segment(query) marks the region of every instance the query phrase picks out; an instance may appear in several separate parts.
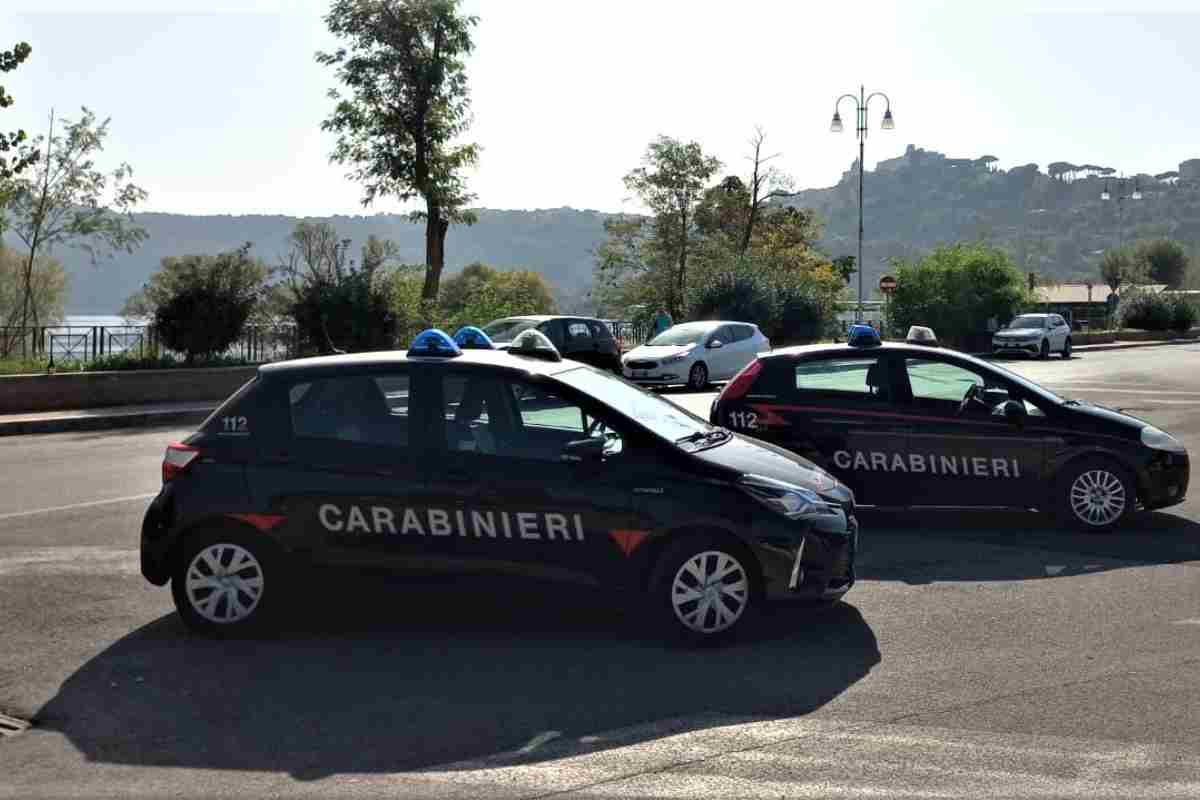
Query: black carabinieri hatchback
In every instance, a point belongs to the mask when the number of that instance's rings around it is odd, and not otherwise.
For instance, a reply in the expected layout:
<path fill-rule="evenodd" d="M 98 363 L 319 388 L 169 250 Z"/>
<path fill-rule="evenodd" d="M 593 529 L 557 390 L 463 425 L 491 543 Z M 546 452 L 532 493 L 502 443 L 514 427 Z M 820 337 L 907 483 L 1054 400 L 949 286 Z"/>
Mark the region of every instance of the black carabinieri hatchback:
<path fill-rule="evenodd" d="M 728 635 L 770 598 L 835 601 L 853 586 L 857 529 L 853 494 L 824 471 L 778 448 L 719 428 L 603 370 L 565 360 L 537 330 L 522 334 L 509 350 L 461 349 L 440 330 L 420 335 L 408 351 L 322 357 L 265 365 L 189 438 L 166 449 L 162 489 L 145 515 L 141 541 L 142 573 L 154 585 L 170 583 L 178 613 L 192 629 L 226 633 L 260 625 L 287 605 L 286 577 L 295 565 L 316 565 L 458 574 L 495 573 L 580 580 L 642 594 L 666 629 L 696 641 Z"/>
<path fill-rule="evenodd" d="M 712 405 L 710 420 L 781 446 L 828 470 L 852 489 L 861 504 L 879 506 L 1007 507 L 1048 510 L 1066 524 L 1086 530 L 1107 530 L 1120 525 L 1134 510 L 1163 508 L 1184 501 L 1189 479 L 1189 457 L 1180 441 L 1140 419 L 1079 400 L 1069 400 L 992 363 L 936 347 L 873 343 L 866 337 L 867 346 L 822 345 L 787 348 L 762 355 L 729 384 Z"/>

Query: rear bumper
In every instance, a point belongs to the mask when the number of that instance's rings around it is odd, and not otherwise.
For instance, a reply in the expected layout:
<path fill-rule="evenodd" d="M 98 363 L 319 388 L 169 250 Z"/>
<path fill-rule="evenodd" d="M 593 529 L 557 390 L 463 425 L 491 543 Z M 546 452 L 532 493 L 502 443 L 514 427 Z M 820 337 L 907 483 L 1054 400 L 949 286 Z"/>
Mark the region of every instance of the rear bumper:
<path fill-rule="evenodd" d="M 144 516 L 141 532 L 140 545 L 140 566 L 143 577 L 152 584 L 158 586 L 165 585 L 170 578 L 171 528 L 171 506 L 169 494 L 164 489 L 151 503 Z"/>

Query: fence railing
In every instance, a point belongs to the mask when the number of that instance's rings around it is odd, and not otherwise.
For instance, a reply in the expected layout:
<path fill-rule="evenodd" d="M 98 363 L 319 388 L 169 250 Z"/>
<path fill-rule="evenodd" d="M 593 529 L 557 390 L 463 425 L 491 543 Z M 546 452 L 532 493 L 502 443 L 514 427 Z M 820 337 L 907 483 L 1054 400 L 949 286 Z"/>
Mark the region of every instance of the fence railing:
<path fill-rule="evenodd" d="M 92 326 L 59 325 L 22 327 L 0 326 L 0 358 L 19 358 L 26 361 L 46 360 L 47 364 L 87 363 L 106 356 L 125 355 L 136 358 L 148 358 L 165 354 L 183 357 L 163 346 L 153 326 L 144 325 Z M 258 325 L 248 326 L 240 338 L 221 355 L 254 363 L 264 363 L 294 357 L 298 352 L 298 339 L 296 326 L 284 324 L 272 326 Z"/>

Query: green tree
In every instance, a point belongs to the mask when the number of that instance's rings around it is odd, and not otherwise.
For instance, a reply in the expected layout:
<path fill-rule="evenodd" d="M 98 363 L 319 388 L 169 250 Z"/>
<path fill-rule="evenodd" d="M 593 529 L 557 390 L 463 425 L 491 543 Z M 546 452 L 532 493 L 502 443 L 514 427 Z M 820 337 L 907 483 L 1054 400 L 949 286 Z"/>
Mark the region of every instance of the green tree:
<path fill-rule="evenodd" d="M 1145 283 L 1147 276 L 1145 272 L 1144 264 L 1137 259 L 1132 248 L 1125 246 L 1106 250 L 1102 255 L 1098 269 L 1102 282 L 1110 288 L 1113 293 L 1119 293 L 1123 285 L 1137 285 Z"/>
<path fill-rule="evenodd" d="M 19 129 L 10 133 L 0 132 L 0 208 L 5 204 L 8 192 L 8 182 L 26 168 L 36 162 L 39 156 L 38 150 L 21 147 L 27 138 L 26 131 Z M 19 42 L 12 49 L 0 52 L 0 72 L 11 72 L 27 59 L 33 50 L 28 43 Z M 13 97 L 6 92 L 4 86 L 0 84 L 0 108 L 10 107 L 14 102 Z M 4 228 L 0 224 L 0 232 Z"/>
<path fill-rule="evenodd" d="M 666 136 L 660 136 L 647 147 L 642 165 L 625 176 L 624 183 L 654 214 L 655 237 L 658 246 L 672 256 L 674 275 L 670 292 L 667 296 L 668 306 L 674 316 L 681 317 L 686 300 L 689 247 L 695 236 L 694 212 L 708 181 L 721 165 L 719 160 L 704 153 L 697 142 L 684 143 Z"/>
<path fill-rule="evenodd" d="M 215 255 L 192 254 L 180 256 L 169 256 L 162 259 L 158 270 L 152 274 L 142 288 L 127 299 L 121 311 L 123 317 L 135 319 L 153 319 L 159 309 L 176 297 L 197 287 L 234 298 L 240 306 L 243 298 L 250 298 L 251 313 L 257 310 L 256 305 L 266 297 L 272 270 L 261 260 L 250 256 L 251 243 L 246 243 L 237 249 Z"/>
<path fill-rule="evenodd" d="M 163 258 L 160 270 L 153 275 L 143 290 L 126 301 L 126 311 L 138 316 L 149 316 L 161 341 L 168 349 L 183 353 L 187 364 L 223 353 L 240 337 L 264 290 L 268 270 L 262 262 L 250 257 L 248 243 L 235 250 L 213 256 L 195 255 Z"/>
<path fill-rule="evenodd" d="M 832 266 L 835 273 L 849 286 L 851 280 L 856 271 L 856 256 L 852 255 L 846 255 L 832 259 Z"/>
<path fill-rule="evenodd" d="M 406 201 L 421 197 L 426 210 L 412 213 L 412 219 L 425 221 L 426 267 L 423 298 L 436 300 L 445 260 L 445 239 L 450 224 L 475 222 L 475 216 L 466 206 L 475 197 L 467 191 L 463 172 L 478 161 L 478 146 L 457 141 L 469 126 L 469 98 L 464 59 L 473 51 L 471 32 L 478 18 L 461 14 L 458 0 L 335 0 L 325 19 L 329 31 L 346 44 L 335 51 L 317 53 L 317 62 L 333 68 L 344 89 L 329 91 L 336 106 L 321 128 L 338 136 L 331 160 L 351 167 L 350 176 L 364 185 L 364 206 L 385 194 Z"/>
<path fill-rule="evenodd" d="M 897 286 L 890 303 L 891 318 L 895 329 L 904 330 L 913 325 L 932 326 L 941 340 L 960 341 L 969 334 L 984 330 L 989 319 L 1008 320 L 1029 302 L 1029 294 L 1023 277 L 1003 250 L 978 243 L 958 244 L 937 248 L 919 260 L 897 262 Z"/>
<path fill-rule="evenodd" d="M 1151 282 L 1165 285 L 1172 289 L 1179 288 L 1184 282 L 1189 262 L 1187 254 L 1182 245 L 1168 239 L 1157 239 L 1139 243 L 1134 249 L 1133 258 L 1139 269 L 1146 274 Z"/>
<path fill-rule="evenodd" d="M 62 264 L 58 260 L 43 256 L 34 261 L 32 275 L 32 302 L 38 318 L 47 324 L 55 324 L 63 320 L 67 283 L 67 276 Z M 23 298 L 23 279 L 27 262 L 26 255 L 0 242 L 0 319 L 12 318 L 18 311 Z M 7 349 L 8 345 L 3 340 L 9 338 L 0 336 L 0 350 Z"/>
<path fill-rule="evenodd" d="M 95 158 L 102 151 L 108 132 L 109 120 L 98 123 L 94 114 L 85 107 L 79 120 L 65 123 L 65 135 L 55 134 L 53 113 L 48 134 L 35 140 L 35 146 L 45 151 L 34 168 L 12 182 L 12 195 L 6 208 L 0 209 L 7 217 L 14 232 L 27 248 L 26 266 L 21 277 L 22 299 L 6 324 L 24 326 L 41 324 L 33 298 L 33 273 L 36 260 L 60 244 L 71 244 L 89 253 L 94 261 L 100 253 L 111 255 L 117 251 L 132 252 L 146 237 L 145 229 L 132 223 L 132 209 L 146 197 L 146 192 L 130 180 L 132 171 L 128 164 L 121 164 L 109 174 L 95 168 Z"/>

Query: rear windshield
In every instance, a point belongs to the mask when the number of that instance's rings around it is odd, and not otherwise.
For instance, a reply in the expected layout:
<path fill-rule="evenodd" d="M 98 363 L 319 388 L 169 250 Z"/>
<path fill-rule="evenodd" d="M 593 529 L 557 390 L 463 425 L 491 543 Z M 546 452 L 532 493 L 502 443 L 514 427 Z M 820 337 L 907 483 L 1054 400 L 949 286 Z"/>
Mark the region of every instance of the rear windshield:
<path fill-rule="evenodd" d="M 520 333 L 538 325 L 540 321 L 534 320 L 517 318 L 515 319 L 503 319 L 494 321 L 488 324 L 482 329 L 493 342 L 510 342 Z"/>

